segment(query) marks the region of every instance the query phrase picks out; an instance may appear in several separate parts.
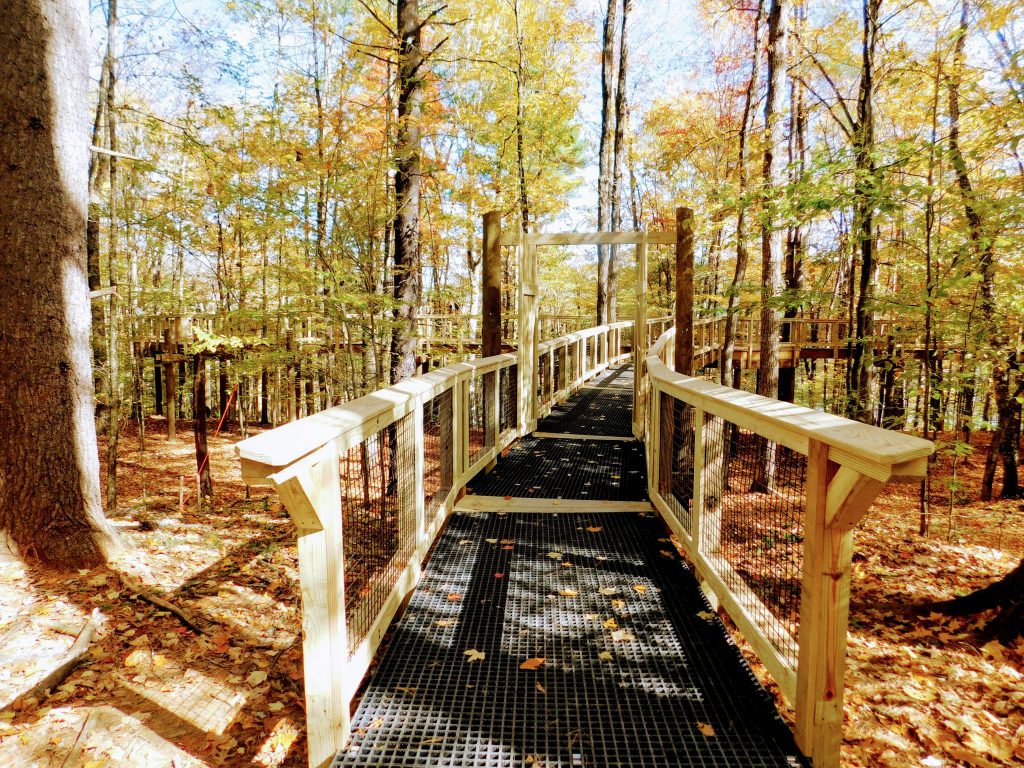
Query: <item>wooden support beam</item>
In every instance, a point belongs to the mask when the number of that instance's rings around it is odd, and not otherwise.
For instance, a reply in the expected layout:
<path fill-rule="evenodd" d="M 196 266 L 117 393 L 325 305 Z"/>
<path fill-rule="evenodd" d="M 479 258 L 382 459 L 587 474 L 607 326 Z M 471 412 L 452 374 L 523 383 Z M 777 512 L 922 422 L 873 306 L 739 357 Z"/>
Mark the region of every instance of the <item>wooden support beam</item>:
<path fill-rule="evenodd" d="M 295 464 L 270 478 L 297 526 L 300 584 L 302 597 L 303 645 L 308 751 L 309 768 L 326 768 L 346 742 L 350 732 L 349 702 L 345 695 L 345 674 L 348 661 L 347 629 L 345 622 L 344 574 L 339 456 L 332 442 L 311 457 Z"/>
<path fill-rule="evenodd" d="M 877 496 L 885 485 L 884 481 L 862 474 L 853 469 L 841 466 L 828 486 L 826 501 L 826 525 L 841 530 L 851 530 L 866 514 Z"/>
<path fill-rule="evenodd" d="M 693 300 L 694 290 L 693 209 L 679 206 L 676 210 L 676 243 L 675 266 L 676 287 L 675 298 L 675 320 L 674 367 L 676 372 L 693 376 Z"/>
<path fill-rule="evenodd" d="M 803 549 L 804 553 L 801 599 L 795 735 L 798 747 L 812 760 L 816 768 L 838 768 L 842 735 L 846 643 L 849 609 L 853 530 L 828 525 L 828 491 L 837 467 L 828 460 L 829 447 L 821 441 L 810 440 L 806 484 L 806 508 Z M 844 474 L 843 487 L 850 485 L 848 476 Z"/>

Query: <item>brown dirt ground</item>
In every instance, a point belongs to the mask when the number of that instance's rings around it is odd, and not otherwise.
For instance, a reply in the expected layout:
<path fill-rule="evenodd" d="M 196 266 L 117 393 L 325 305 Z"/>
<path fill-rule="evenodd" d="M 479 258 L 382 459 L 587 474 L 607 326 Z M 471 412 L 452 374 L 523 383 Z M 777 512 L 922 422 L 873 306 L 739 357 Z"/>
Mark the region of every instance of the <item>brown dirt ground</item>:
<path fill-rule="evenodd" d="M 112 518 L 128 545 L 125 556 L 110 566 L 71 574 L 45 573 L 10 556 L 0 556 L 0 767 L 101 768 L 116 766 L 305 766 L 305 752 L 299 596 L 294 528 L 273 493 L 261 488 L 246 496 L 232 446 L 241 436 L 233 430 L 210 442 L 216 499 L 212 509 L 198 511 L 194 496 L 178 511 L 179 478 L 195 471 L 190 422 L 180 422 L 178 442 L 168 446 L 163 420 L 149 420 L 146 451 L 141 453 L 135 433 L 122 437 L 118 511 Z M 1007 572 L 1024 554 L 1024 510 L 1020 501 L 983 503 L 975 498 L 982 460 L 979 453 L 957 467 L 963 486 L 950 512 L 948 488 L 952 459 L 943 455 L 936 464 L 933 499 L 945 492 L 945 502 L 934 504 L 929 535 L 918 537 L 918 487 L 897 486 L 887 489 L 857 533 L 846 696 L 843 764 L 850 766 L 1000 766 L 1024 763 L 1024 642 L 1009 648 L 988 641 L 981 632 L 986 616 L 961 619 L 908 611 L 908 606 L 965 593 Z M 20 695 L 60 660 L 90 615 L 96 616 L 101 629 L 82 665 L 55 691 L 39 700 Z M 196 634 L 173 616 L 136 597 L 130 579 L 191 613 L 206 631 Z M 762 667 L 750 657 L 769 686 Z"/>

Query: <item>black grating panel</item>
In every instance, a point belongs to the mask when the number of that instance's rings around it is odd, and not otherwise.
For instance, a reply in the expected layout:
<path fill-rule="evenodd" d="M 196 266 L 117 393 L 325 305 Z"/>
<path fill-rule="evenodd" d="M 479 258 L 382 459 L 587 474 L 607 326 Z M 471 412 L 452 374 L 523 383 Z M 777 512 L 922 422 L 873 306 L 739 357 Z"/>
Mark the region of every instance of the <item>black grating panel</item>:
<path fill-rule="evenodd" d="M 451 519 L 353 719 L 353 738 L 334 763 L 335 767 L 384 766 L 516 767 L 625 766 L 636 768 L 687 766 L 786 767 L 804 765 L 768 694 L 758 685 L 719 621 L 702 618 L 708 607 L 696 582 L 668 545 L 659 521 L 635 515 L 457 514 Z M 520 668 L 528 659 L 545 659 L 536 670 Z M 483 657 L 469 662 L 470 649 Z"/>
<path fill-rule="evenodd" d="M 515 444 L 504 458 L 488 473 L 479 475 L 470 484 L 473 493 L 480 495 L 547 498 L 614 500 L 646 500 L 647 492 L 643 444 L 632 440 L 612 441 L 525 437 Z"/>
<path fill-rule="evenodd" d="M 349 651 L 354 650 L 364 639 L 413 552 L 416 545 L 414 487 L 415 462 L 414 421 L 411 414 L 374 434 L 341 456 L 340 467 L 345 574 L 345 590 Z"/>
<path fill-rule="evenodd" d="M 630 437 L 632 433 L 633 379 L 632 366 L 626 365 L 604 372 L 578 391 L 574 397 L 564 403 L 553 408 L 551 414 L 539 422 L 537 431 L 546 432 Z"/>

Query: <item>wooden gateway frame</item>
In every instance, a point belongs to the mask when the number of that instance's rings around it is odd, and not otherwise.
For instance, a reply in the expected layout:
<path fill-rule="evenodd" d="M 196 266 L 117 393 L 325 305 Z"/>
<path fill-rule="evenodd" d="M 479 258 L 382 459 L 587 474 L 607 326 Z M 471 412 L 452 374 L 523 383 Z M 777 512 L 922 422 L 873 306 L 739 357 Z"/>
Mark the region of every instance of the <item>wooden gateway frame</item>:
<path fill-rule="evenodd" d="M 637 274 L 636 285 L 636 307 L 634 320 L 632 354 L 634 367 L 633 434 L 638 438 L 643 437 L 644 427 L 643 393 L 641 389 L 642 370 L 650 341 L 647 330 L 647 245 L 677 245 L 677 263 L 681 258 L 689 264 L 689 294 L 692 299 L 693 260 L 692 237 L 688 241 L 690 245 L 687 253 L 679 253 L 686 242 L 677 236 L 677 230 L 647 231 L 646 226 L 641 231 L 536 233 L 506 232 L 501 231 L 500 215 L 488 214 L 484 216 L 484 242 L 518 249 L 519 305 L 518 332 L 519 427 L 526 434 L 535 431 L 538 419 L 537 402 L 533 394 L 537 391 L 538 379 L 539 313 L 538 246 L 634 245 Z M 692 326 L 692 300 L 685 309 Z"/>

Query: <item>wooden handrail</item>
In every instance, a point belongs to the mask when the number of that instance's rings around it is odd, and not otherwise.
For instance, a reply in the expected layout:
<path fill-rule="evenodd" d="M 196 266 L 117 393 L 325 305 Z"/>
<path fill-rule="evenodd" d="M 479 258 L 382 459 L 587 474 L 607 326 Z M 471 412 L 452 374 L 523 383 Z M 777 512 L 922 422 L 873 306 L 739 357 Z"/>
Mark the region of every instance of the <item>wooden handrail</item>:
<path fill-rule="evenodd" d="M 679 374 L 669 368 L 674 329 L 667 330 L 651 348 L 643 369 L 648 427 L 646 434 L 650 498 L 676 533 L 707 588 L 717 598 L 775 678 L 784 696 L 795 706 L 797 743 L 818 768 L 837 768 L 842 738 L 843 698 L 853 530 L 889 479 L 924 476 L 932 442 Z M 770 634 L 757 616 L 760 599 L 737 574 L 718 548 L 720 515 L 704 509 L 705 468 L 728 466 L 729 458 L 721 445 L 707 439 L 706 419 L 727 422 L 807 457 L 803 522 L 803 556 L 798 639 L 777 628 Z M 684 520 L 661 493 L 662 396 L 693 407 L 692 433 L 682 437 L 693 441 L 686 460 L 692 463 L 693 504 Z M 664 457 L 671 472 L 677 472 L 675 455 Z"/>

